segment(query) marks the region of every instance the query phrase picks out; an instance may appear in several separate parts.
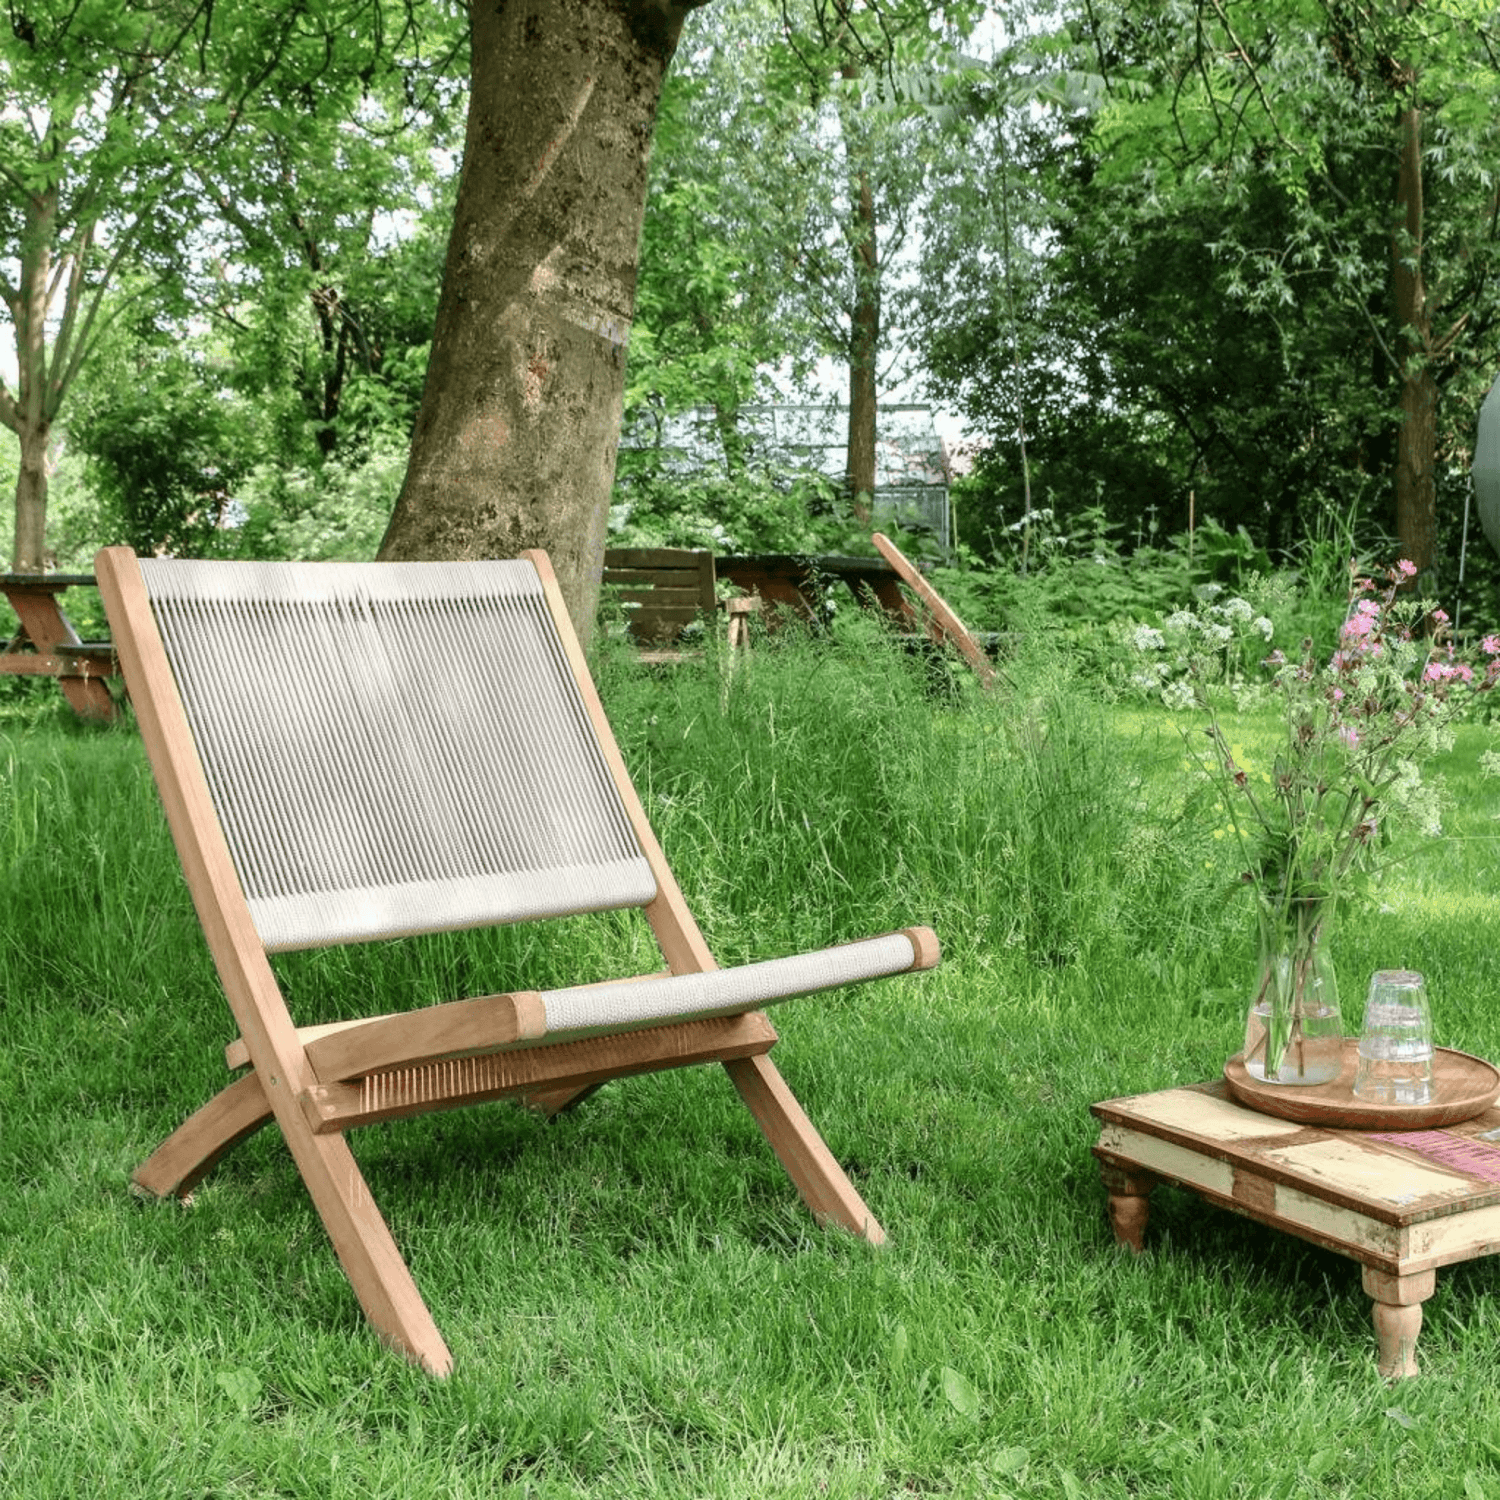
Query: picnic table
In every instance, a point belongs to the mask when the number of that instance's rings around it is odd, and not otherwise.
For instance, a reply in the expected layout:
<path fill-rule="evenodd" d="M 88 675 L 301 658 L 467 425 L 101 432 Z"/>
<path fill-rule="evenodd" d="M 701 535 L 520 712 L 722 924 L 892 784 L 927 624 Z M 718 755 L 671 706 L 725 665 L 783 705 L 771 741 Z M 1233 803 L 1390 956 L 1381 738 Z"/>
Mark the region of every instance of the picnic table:
<path fill-rule="evenodd" d="M 902 591 L 900 575 L 884 557 L 860 557 L 799 554 L 760 554 L 716 557 L 717 576 L 762 599 L 767 606 L 786 605 L 809 622 L 825 619 L 823 592 L 828 584 L 844 584 L 862 604 L 872 601 L 903 628 L 909 630 L 917 624 L 913 610 Z"/>
<path fill-rule="evenodd" d="M 19 628 L 0 649 L 0 674 L 54 676 L 78 716 L 94 722 L 112 722 L 118 715 L 118 706 L 106 683 L 120 674 L 119 662 L 109 642 L 82 642 L 57 597 L 70 588 L 95 586 L 95 578 L 89 574 L 30 574 L 0 573 L 0 589 L 19 620 Z"/>

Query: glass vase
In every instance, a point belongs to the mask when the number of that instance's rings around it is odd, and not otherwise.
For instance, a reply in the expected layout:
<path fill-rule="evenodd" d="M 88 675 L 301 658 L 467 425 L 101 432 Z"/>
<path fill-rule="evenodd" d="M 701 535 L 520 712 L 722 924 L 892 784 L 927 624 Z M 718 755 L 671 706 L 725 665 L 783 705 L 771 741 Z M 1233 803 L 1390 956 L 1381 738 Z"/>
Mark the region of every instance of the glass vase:
<path fill-rule="evenodd" d="M 1246 1022 L 1244 1065 L 1252 1080 L 1289 1085 L 1317 1085 L 1337 1079 L 1343 1066 L 1343 1028 L 1329 938 L 1332 924 L 1328 901 L 1294 900 L 1280 907 L 1260 911 L 1257 981 Z"/>

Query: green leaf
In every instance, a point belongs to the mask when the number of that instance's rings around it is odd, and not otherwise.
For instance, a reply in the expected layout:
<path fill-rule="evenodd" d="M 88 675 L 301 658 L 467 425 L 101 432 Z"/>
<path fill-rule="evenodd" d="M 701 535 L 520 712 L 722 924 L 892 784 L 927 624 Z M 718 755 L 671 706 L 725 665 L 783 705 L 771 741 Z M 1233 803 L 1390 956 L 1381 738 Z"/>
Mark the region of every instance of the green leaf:
<path fill-rule="evenodd" d="M 904 1322 L 896 1326 L 891 1338 L 889 1355 L 892 1366 L 898 1369 L 903 1367 L 909 1355 L 910 1345 L 910 1338 Z"/>
<path fill-rule="evenodd" d="M 239 1410 L 242 1415 L 248 1418 L 260 1401 L 262 1388 L 258 1375 L 250 1368 L 238 1367 L 219 1372 L 214 1381 Z"/>
<path fill-rule="evenodd" d="M 1002 1449 L 991 1458 L 989 1466 L 993 1473 L 1007 1476 L 1019 1474 L 1031 1460 L 1029 1450 L 1023 1447 L 1013 1446 Z"/>
<path fill-rule="evenodd" d="M 1311 1455 L 1305 1466 L 1307 1476 L 1314 1479 L 1320 1478 L 1334 1467 L 1340 1456 L 1338 1450 L 1331 1448 L 1326 1448 L 1317 1451 Z"/>
<path fill-rule="evenodd" d="M 977 1416 L 980 1406 L 979 1394 L 971 1382 L 959 1372 L 948 1366 L 943 1366 L 940 1373 L 943 1392 L 949 1403 L 960 1415 L 971 1418 Z"/>

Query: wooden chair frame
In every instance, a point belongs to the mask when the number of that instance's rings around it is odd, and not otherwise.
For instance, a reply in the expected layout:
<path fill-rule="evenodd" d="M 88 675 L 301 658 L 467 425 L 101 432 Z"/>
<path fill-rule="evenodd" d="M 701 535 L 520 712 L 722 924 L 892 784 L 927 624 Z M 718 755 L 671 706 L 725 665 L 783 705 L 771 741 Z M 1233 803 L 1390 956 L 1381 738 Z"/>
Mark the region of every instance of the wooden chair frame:
<path fill-rule="evenodd" d="M 885 1234 L 767 1056 L 777 1035 L 761 1011 L 693 1020 L 512 1050 L 495 1050 L 536 1035 L 538 1000 L 534 993 L 476 997 L 412 1013 L 298 1029 L 288 1011 L 234 868 L 135 556 L 127 547 L 99 553 L 96 571 L 142 735 L 197 914 L 241 1035 L 225 1055 L 231 1068 L 251 1068 L 183 1123 L 136 1172 L 134 1182 L 143 1193 L 184 1197 L 228 1150 L 275 1119 L 361 1305 L 380 1337 L 434 1375 L 450 1371 L 452 1357 L 360 1173 L 343 1133 L 357 1125 L 506 1097 L 518 1098 L 549 1113 L 566 1107 L 610 1078 L 703 1062 L 720 1061 L 815 1217 L 839 1225 L 875 1245 Z M 644 909 L 671 974 L 700 973 L 717 967 L 645 816 L 603 711 L 545 553 L 529 552 L 601 748 L 659 892 Z M 929 928 L 909 929 L 916 970 L 938 962 L 938 943 Z"/>
<path fill-rule="evenodd" d="M 955 612 L 894 543 L 882 533 L 877 532 L 872 535 L 872 541 L 879 553 L 886 559 L 929 612 L 929 633 L 934 641 L 948 640 L 958 649 L 986 689 L 993 689 L 996 679 L 995 669 L 981 647 Z"/>

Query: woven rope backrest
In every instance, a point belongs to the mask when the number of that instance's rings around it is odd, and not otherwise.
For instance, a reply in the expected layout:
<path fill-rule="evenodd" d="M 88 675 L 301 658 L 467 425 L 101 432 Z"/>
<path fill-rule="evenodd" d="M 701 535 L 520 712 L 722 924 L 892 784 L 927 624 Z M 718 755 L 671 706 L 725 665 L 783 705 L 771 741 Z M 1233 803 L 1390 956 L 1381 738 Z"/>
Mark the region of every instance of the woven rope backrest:
<path fill-rule="evenodd" d="M 141 571 L 219 817 L 259 935 L 271 951 L 645 904 L 656 886 L 601 751 L 534 567 L 528 562 L 376 564 L 228 563 L 142 559 Z"/>

